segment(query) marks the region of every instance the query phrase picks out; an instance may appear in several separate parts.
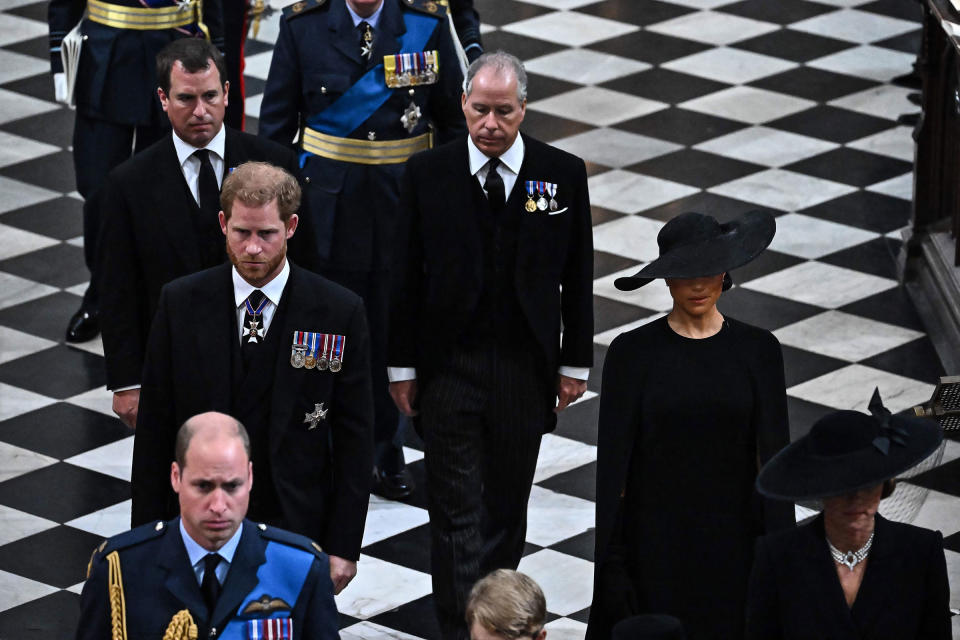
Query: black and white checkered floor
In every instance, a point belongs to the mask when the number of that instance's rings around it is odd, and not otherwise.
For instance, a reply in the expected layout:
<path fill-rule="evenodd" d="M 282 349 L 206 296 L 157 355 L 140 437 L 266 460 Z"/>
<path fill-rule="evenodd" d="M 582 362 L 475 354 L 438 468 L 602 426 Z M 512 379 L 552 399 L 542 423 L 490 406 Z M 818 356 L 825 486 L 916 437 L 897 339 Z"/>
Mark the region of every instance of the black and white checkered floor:
<path fill-rule="evenodd" d="M 724 312 L 774 331 L 784 346 L 792 431 L 796 437 L 830 408 L 862 408 L 876 385 L 892 410 L 904 410 L 927 399 L 942 369 L 921 322 L 895 277 L 895 257 L 910 210 L 913 147 L 909 129 L 896 124 L 898 114 L 912 110 L 904 90 L 888 82 L 909 69 L 919 42 L 918 4 L 901 0 L 742 0 L 525 0 L 478 0 L 487 49 L 503 48 L 522 57 L 532 75 L 525 131 L 586 158 L 594 207 L 596 359 L 588 396 L 564 414 L 557 431 L 544 439 L 530 505 L 528 551 L 519 568 L 537 578 L 547 594 L 551 639 L 582 638 L 591 593 L 597 393 L 605 349 L 616 334 L 657 317 L 671 307 L 666 287 L 654 285 L 626 295 L 612 287 L 614 278 L 657 256 L 656 232 L 674 214 L 693 209 L 725 219 L 758 205 L 778 212 L 778 232 L 770 251 L 733 275 L 738 285 L 720 300 Z M 45 1 L 0 0 L 0 638 L 64 638 L 72 633 L 86 560 L 99 539 L 127 528 L 132 437 L 111 414 L 99 340 L 75 347 L 63 344 L 63 330 L 89 278 L 82 260 L 81 216 L 70 157 L 72 113 L 54 103 L 47 59 Z M 345 638 L 432 638 L 435 634 L 430 598 L 427 514 L 422 490 L 407 505 L 372 498 L 358 578 L 337 600 Z M 955 608 L 960 600 L 960 442 L 949 441 L 941 466 L 911 480 L 929 491 L 915 522 L 944 532 Z M 253 129 L 277 27 L 275 14 L 247 46 L 248 128 Z M 411 468 L 422 484 L 422 453 L 410 448 Z"/>

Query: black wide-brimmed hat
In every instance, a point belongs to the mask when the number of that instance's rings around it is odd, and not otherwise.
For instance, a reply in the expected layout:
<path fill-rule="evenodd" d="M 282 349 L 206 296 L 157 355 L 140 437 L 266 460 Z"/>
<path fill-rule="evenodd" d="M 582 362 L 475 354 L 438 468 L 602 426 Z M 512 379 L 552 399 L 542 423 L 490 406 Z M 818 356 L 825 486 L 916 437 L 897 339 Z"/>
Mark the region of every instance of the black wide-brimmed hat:
<path fill-rule="evenodd" d="M 644 266 L 640 271 L 631 276 L 617 278 L 614 283 L 617 288 L 625 291 L 637 289 L 658 278 L 692 278 L 717 275 L 746 264 L 762 252 L 772 241 L 776 228 L 774 217 L 769 212 L 757 210 L 748 212 L 739 218 L 723 224 L 719 223 L 714 217 L 694 212 L 683 213 L 668 221 L 660 231 L 657 238 L 660 254 L 658 258 Z M 724 279 L 724 291 L 733 285 L 729 277 Z"/>
<path fill-rule="evenodd" d="M 619 621 L 612 629 L 611 640 L 684 640 L 685 636 L 681 623 L 677 618 L 663 614 L 645 614 L 630 617 Z"/>
<path fill-rule="evenodd" d="M 790 444 L 773 457 L 761 470 L 756 481 L 759 493 L 772 498 L 796 501 L 803 501 L 839 495 L 878 485 L 915 466 L 937 450 L 944 436 L 938 424 L 931 419 L 892 415 L 881 403 L 879 391 L 875 390 L 869 405 L 871 415 L 849 410 L 833 412 L 818 420 L 807 435 Z"/>

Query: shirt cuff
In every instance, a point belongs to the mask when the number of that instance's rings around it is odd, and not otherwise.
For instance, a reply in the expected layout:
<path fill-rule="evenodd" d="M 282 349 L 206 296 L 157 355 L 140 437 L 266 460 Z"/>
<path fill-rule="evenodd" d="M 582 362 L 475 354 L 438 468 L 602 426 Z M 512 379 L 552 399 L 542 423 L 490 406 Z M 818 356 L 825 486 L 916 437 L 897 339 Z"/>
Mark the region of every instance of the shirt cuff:
<path fill-rule="evenodd" d="M 590 368 L 588 367 L 581 367 L 559 366 L 559 374 L 572 378 L 584 381 L 588 379 Z"/>
<path fill-rule="evenodd" d="M 139 383 L 135 385 L 131 385 L 117 388 L 109 390 L 114 393 L 125 391 L 139 389 L 142 387 Z"/>
<path fill-rule="evenodd" d="M 416 379 L 416 369 L 412 367 L 387 367 L 388 378 L 390 383 L 412 380 Z"/>

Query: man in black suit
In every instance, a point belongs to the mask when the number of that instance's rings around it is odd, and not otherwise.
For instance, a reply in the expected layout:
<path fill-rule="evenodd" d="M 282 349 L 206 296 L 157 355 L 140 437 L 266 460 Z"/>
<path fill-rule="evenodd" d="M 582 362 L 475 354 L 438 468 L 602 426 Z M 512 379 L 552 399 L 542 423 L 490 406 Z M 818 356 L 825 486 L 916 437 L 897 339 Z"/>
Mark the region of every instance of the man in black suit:
<path fill-rule="evenodd" d="M 402 413 L 412 416 L 419 407 L 420 431 L 424 439 L 432 541 L 433 592 L 444 638 L 465 638 L 464 606 L 474 580 L 495 568 L 516 568 L 521 557 L 526 529 L 526 509 L 542 433 L 555 427 L 555 414 L 584 393 L 592 355 L 592 236 L 585 166 L 581 159 L 517 133 L 525 111 L 526 75 L 518 59 L 500 52 L 481 56 L 468 70 L 462 104 L 470 136 L 410 158 L 402 186 L 401 213 L 389 352 L 391 394 Z"/>
<path fill-rule="evenodd" d="M 329 555 L 334 588 L 338 593 L 355 574 L 368 502 L 373 450 L 369 342 L 362 300 L 351 292 L 286 260 L 286 241 L 296 232 L 301 190 L 295 178 L 283 169 L 253 161 L 237 168 L 224 180 L 220 221 L 231 262 L 174 281 L 163 288 L 148 343 L 134 446 L 132 484 L 132 524 L 175 516 L 178 505 L 163 478 L 173 451 L 176 427 L 192 415 L 212 410 L 230 414 L 248 426 L 258 475 L 251 494 L 250 517 L 316 539 Z"/>
<path fill-rule="evenodd" d="M 218 189 L 225 175 L 244 162 L 258 160 L 281 166 L 296 175 L 297 159 L 293 151 L 266 140 L 222 126 L 228 88 L 223 57 L 215 47 L 201 39 L 179 39 L 165 47 L 157 57 L 160 100 L 174 131 L 116 168 L 107 179 L 102 198 L 104 221 L 99 249 L 103 343 L 107 372 L 107 388 L 114 391 L 113 409 L 131 429 L 136 422 L 145 347 L 161 287 L 173 279 L 225 262 L 224 240 L 217 217 L 220 209 Z M 310 248 L 302 242 L 310 236 L 302 232 L 291 245 L 291 255 L 303 266 L 310 268 Z"/>

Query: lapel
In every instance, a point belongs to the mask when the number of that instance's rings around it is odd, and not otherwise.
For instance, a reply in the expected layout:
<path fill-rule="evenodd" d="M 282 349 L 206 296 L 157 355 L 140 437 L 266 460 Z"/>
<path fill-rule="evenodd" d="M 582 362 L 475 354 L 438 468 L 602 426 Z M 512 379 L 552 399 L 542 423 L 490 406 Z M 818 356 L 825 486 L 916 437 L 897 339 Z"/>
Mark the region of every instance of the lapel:
<path fill-rule="evenodd" d="M 359 65 L 366 62 L 361 56 L 359 37 L 350 15 L 347 10 L 344 0 L 334 0 L 329 11 L 328 20 L 328 27 L 330 31 L 330 43 L 345 56 Z"/>
<path fill-rule="evenodd" d="M 221 593 L 211 618 L 211 626 L 222 628 L 247 596 L 253 591 L 259 580 L 257 575 L 258 569 L 266 561 L 263 541 L 253 524 L 245 519 L 243 523 L 243 531 L 231 564 Z"/>
<path fill-rule="evenodd" d="M 182 172 L 173 142 L 171 133 L 164 136 L 160 157 L 150 182 L 162 190 L 179 189 L 182 206 L 178 206 L 176 198 L 171 201 L 167 192 L 160 200 L 171 204 L 161 211 L 155 212 L 160 228 L 167 239 L 167 245 L 179 255 L 180 259 L 192 272 L 201 268 L 202 261 L 197 242 L 184 240 L 184 229 L 189 229 L 188 238 L 193 239 L 194 222 L 192 218 L 200 210 L 190 191 Z"/>
<path fill-rule="evenodd" d="M 234 359 L 231 355 L 239 340 L 232 280 L 232 265 L 228 262 L 215 268 L 211 273 L 211 278 L 215 286 L 205 289 L 192 300 L 192 312 L 195 317 L 197 330 L 194 334 L 195 347 L 202 369 L 208 396 L 214 403 L 220 402 L 227 412 L 230 406 L 232 375 L 231 364 Z"/>
<path fill-rule="evenodd" d="M 383 9 L 375 32 L 374 51 L 367 65 L 367 70 L 382 62 L 384 56 L 393 55 L 399 52 L 401 47 L 399 39 L 406 31 L 406 26 L 403 20 L 402 11 L 398 3 L 390 0 L 384 0 Z"/>
<path fill-rule="evenodd" d="M 825 620 L 823 628 L 828 629 L 843 630 L 841 637 L 859 637 L 850 609 L 847 605 L 842 587 L 836 573 L 835 565 L 827 547 L 822 512 L 812 523 L 800 528 L 804 531 L 798 547 L 804 560 L 794 567 L 797 574 L 796 585 L 819 585 L 826 605 L 819 610 Z"/>
<path fill-rule="evenodd" d="M 851 611 L 855 624 L 865 637 L 875 637 L 871 629 L 883 619 L 882 613 L 886 608 L 888 598 L 897 591 L 893 586 L 900 583 L 903 573 L 902 565 L 903 555 L 896 552 L 897 545 L 896 532 L 887 520 L 878 514 L 875 517 L 875 530 L 874 541 L 868 557 L 866 569 L 855 601 Z"/>
<path fill-rule="evenodd" d="M 168 572 L 163 586 L 181 603 L 194 613 L 208 613 L 206 605 L 203 600 L 193 569 L 190 565 L 186 550 L 184 546 L 179 528 L 179 517 L 167 523 L 169 529 L 163 537 L 157 557 L 157 564 Z"/>
<path fill-rule="evenodd" d="M 224 175 L 224 179 L 229 175 L 230 169 L 234 168 L 250 160 L 246 149 L 241 141 L 241 134 L 228 126 L 224 125 L 226 136 L 225 142 Z"/>

